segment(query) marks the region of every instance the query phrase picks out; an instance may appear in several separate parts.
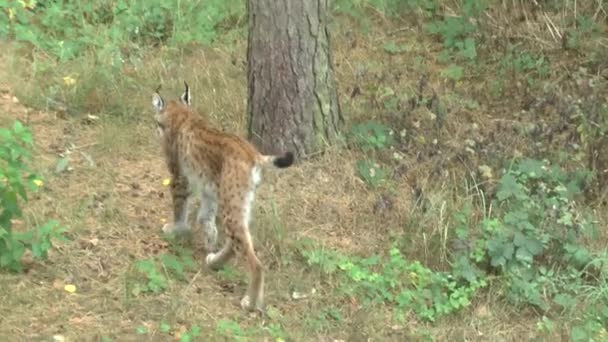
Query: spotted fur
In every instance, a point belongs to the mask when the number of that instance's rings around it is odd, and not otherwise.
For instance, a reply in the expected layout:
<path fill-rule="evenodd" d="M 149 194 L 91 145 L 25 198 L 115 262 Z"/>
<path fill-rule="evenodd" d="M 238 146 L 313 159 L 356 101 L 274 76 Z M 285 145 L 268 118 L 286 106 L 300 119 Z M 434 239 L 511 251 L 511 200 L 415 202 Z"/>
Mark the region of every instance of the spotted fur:
<path fill-rule="evenodd" d="M 247 293 L 241 301 L 241 305 L 245 310 L 263 309 L 264 269 L 255 252 L 249 228 L 251 212 L 256 190 L 261 181 L 261 168 L 272 163 L 275 167 L 284 168 L 291 166 L 294 160 L 293 154 L 288 152 L 281 156 L 263 155 L 247 141 L 235 135 L 225 133 L 214 128 L 191 108 L 191 95 L 189 87 L 185 84 L 186 89 L 179 101 L 173 100 L 166 103 L 157 90 L 154 94 L 152 102 L 156 112 L 154 118 L 162 144 L 167 166 L 172 178 L 170 186 L 173 204 L 173 222 L 165 225 L 162 229 L 164 233 L 179 233 L 188 231 L 188 209 L 193 196 L 201 196 L 201 203 L 197 219 L 203 227 L 208 251 L 216 251 L 217 234 L 216 217 L 219 211 L 220 221 L 225 230 L 226 242 L 218 252 L 210 252 L 206 257 L 206 264 L 213 269 L 218 269 L 235 254 L 242 258 L 247 264 L 251 277 Z"/>

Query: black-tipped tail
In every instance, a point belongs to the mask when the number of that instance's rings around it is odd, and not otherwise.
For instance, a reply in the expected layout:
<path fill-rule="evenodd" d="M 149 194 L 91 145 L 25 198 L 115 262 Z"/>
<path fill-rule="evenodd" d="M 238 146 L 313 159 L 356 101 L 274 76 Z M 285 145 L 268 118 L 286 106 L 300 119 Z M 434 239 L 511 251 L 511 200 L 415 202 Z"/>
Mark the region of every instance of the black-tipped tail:
<path fill-rule="evenodd" d="M 294 156 L 292 152 L 286 152 L 283 156 L 275 158 L 273 162 L 274 165 L 279 168 L 286 168 L 292 165 L 294 161 Z"/>

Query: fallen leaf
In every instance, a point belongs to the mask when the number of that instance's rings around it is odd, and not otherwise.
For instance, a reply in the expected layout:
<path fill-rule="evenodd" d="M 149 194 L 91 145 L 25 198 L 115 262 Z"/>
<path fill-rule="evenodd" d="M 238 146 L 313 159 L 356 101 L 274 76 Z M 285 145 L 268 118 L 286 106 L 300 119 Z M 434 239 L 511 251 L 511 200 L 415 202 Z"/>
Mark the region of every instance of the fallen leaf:
<path fill-rule="evenodd" d="M 95 163 L 91 156 L 88 154 L 84 152 L 80 152 L 82 156 L 86 159 L 90 167 L 95 167 Z"/>
<path fill-rule="evenodd" d="M 37 187 L 41 187 L 45 184 L 44 183 L 42 180 L 38 179 L 34 179 L 33 182 Z"/>
<path fill-rule="evenodd" d="M 67 284 L 64 286 L 64 290 L 70 293 L 72 293 L 76 292 L 76 286 L 72 284 Z"/>
<path fill-rule="evenodd" d="M 171 181 L 171 179 L 169 178 L 167 178 L 163 180 L 163 185 L 166 186 L 170 185 Z"/>
<path fill-rule="evenodd" d="M 95 323 L 95 318 L 90 316 L 84 316 L 82 317 L 74 317 L 69 319 L 69 323 L 73 325 L 91 325 Z"/>
<path fill-rule="evenodd" d="M 66 76 L 64 77 L 63 78 L 64 84 L 67 86 L 71 86 L 75 84 L 76 84 L 76 80 L 70 76 Z"/>
<path fill-rule="evenodd" d="M 69 159 L 68 161 L 67 157 L 63 157 L 65 158 L 61 158 L 58 162 L 55 169 L 56 173 L 60 173 L 64 171 L 68 168 L 69 164 Z"/>
<path fill-rule="evenodd" d="M 188 329 L 187 328 L 186 326 L 182 325 L 181 325 L 175 329 L 173 334 L 176 339 L 181 339 L 182 335 L 186 333 Z"/>
<path fill-rule="evenodd" d="M 480 165 L 478 168 L 479 171 L 483 179 L 487 181 L 490 180 L 491 180 L 494 178 L 492 168 L 486 165 Z"/>
<path fill-rule="evenodd" d="M 56 342 L 64 342 L 66 340 L 64 336 L 62 335 L 54 335 L 53 337 L 53 341 Z"/>
<path fill-rule="evenodd" d="M 307 298 L 309 296 L 306 294 L 295 291 L 293 292 L 292 293 L 292 299 L 296 300 L 303 299 Z"/>
<path fill-rule="evenodd" d="M 64 287 L 64 285 L 63 281 L 59 280 L 55 280 L 52 285 L 54 289 L 60 289 Z"/>

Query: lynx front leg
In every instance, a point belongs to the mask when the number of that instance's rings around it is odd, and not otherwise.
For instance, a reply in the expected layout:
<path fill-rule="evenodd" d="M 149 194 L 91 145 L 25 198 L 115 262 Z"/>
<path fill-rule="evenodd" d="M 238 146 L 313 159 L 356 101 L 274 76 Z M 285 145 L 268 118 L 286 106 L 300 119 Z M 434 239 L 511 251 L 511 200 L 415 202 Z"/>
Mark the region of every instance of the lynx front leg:
<path fill-rule="evenodd" d="M 188 179 L 182 175 L 177 177 L 173 177 L 171 181 L 171 193 L 173 205 L 173 223 L 168 223 L 163 226 L 162 231 L 165 233 L 184 233 L 189 231 L 188 222 L 188 214 L 191 195 L 189 189 Z"/>
<path fill-rule="evenodd" d="M 211 189 L 205 189 L 202 194 L 201 205 L 198 214 L 198 221 L 202 226 L 204 231 L 206 247 L 208 252 L 212 252 L 216 250 L 217 246 L 217 235 L 216 218 L 218 206 L 216 192 Z"/>

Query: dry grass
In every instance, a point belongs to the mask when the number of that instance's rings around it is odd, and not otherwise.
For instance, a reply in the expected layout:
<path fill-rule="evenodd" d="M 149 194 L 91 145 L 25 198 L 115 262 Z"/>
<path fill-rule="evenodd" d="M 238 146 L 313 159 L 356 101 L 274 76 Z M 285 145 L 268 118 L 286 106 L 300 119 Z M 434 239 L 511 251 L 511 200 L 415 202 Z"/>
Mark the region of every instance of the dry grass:
<path fill-rule="evenodd" d="M 403 172 L 395 172 L 387 185 L 374 192 L 356 175 L 355 163 L 365 156 L 358 150 L 334 149 L 285 171 L 268 170 L 258 196 L 254 227 L 262 259 L 268 267 L 267 298 L 276 315 L 267 321 L 240 312 L 237 301 L 245 286 L 242 269 L 233 280 L 201 268 L 188 274 L 188 281 L 172 281 L 165 293 L 134 296 L 130 293 L 136 262 L 174 249 L 159 233 L 163 220 L 170 217 L 170 200 L 162 182 L 167 175 L 148 116 L 149 94 L 156 84 L 140 84 L 108 94 L 122 101 L 131 101 L 142 117 L 130 121 L 102 115 L 100 120 L 88 124 L 79 117 L 62 118 L 54 112 L 29 110 L 11 100 L 21 84 L 0 68 L 0 80 L 13 80 L 0 85 L 0 123 L 5 124 L 16 118 L 28 121 L 36 138 L 36 166 L 48 180 L 43 190 L 29 205 L 26 223 L 31 224 L 54 217 L 68 228 L 72 243 L 59 245 L 47 262 L 31 263 L 26 274 L 0 276 L 0 339 L 5 340 L 47 340 L 54 334 L 64 335 L 69 341 L 98 340 L 107 335 L 118 340 L 142 340 L 135 327 L 150 326 L 149 340 L 169 340 L 157 330 L 159 322 L 167 322 L 179 330 L 196 324 L 202 327 L 204 340 L 221 340 L 215 328 L 220 320 L 235 320 L 244 328 L 259 329 L 268 323 L 279 322 L 294 340 L 421 340 L 424 331 L 438 340 L 473 341 L 481 340 L 512 341 L 529 340 L 537 336 L 535 312 L 517 311 L 503 303 L 496 287 L 475 300 L 471 308 L 432 325 L 409 317 L 406 325 L 390 322 L 390 308 L 367 309 L 334 295 L 336 284 L 304 266 L 295 250 L 299 239 L 312 238 L 326 248 L 359 255 L 386 250 L 395 239 L 402 239 L 407 248 L 407 256 L 439 268 L 446 266 L 447 244 L 445 237 L 454 212 L 468 201 L 478 201 L 482 196 L 472 184 L 481 184 L 477 166 L 488 163 L 497 173 L 503 162 L 516 154 L 530 152 L 532 137 L 513 133 L 525 95 L 514 86 L 509 101 L 491 100 L 487 92 L 489 70 L 477 79 L 465 80 L 454 86 L 439 76 L 443 67 L 434 60 L 442 45 L 422 37 L 416 25 L 401 31 L 384 22 L 365 37 L 347 29 L 337 32 L 334 41 L 336 68 L 343 109 L 350 124 L 370 118 L 388 122 L 397 130 L 406 129 L 413 139 L 402 151 L 404 160 L 394 161 L 391 150 L 378 156 Z M 184 78 L 192 85 L 195 106 L 226 130 L 244 132 L 246 83 L 243 60 L 244 41 L 231 48 L 201 49 L 187 55 L 174 54 L 171 62 L 152 57 L 146 66 L 147 80 L 161 80 L 167 97 L 178 95 Z M 376 97 L 377 87 L 389 87 L 407 96 L 415 95 L 423 75 L 429 80 L 425 95 L 435 92 L 444 108 L 450 109 L 442 127 L 434 127 L 436 117 L 424 107 L 409 109 L 404 103 L 395 114 L 386 115 Z M 388 38 L 409 46 L 408 52 L 388 57 L 381 47 Z M 339 308 L 343 316 L 341 321 L 315 322 L 318 311 L 329 308 Z M 199 227 L 188 244 L 200 266 L 204 255 Z M 60 153 L 69 152 L 71 171 L 60 174 L 53 173 Z M 291 300 L 292 290 L 307 292 L 314 288 L 317 294 L 303 300 Z M 382 195 L 388 196 L 392 205 L 385 210 L 376 209 Z M 67 282 L 77 285 L 77 293 L 69 294 L 62 289 Z M 471 98 L 479 101 L 479 108 L 466 105 Z M 472 152 L 467 149 L 466 139 L 476 142 Z M 364 95 L 349 97 L 357 86 Z M 91 108 L 103 108 L 99 97 Z M 137 76 L 142 70 L 126 70 Z"/>

